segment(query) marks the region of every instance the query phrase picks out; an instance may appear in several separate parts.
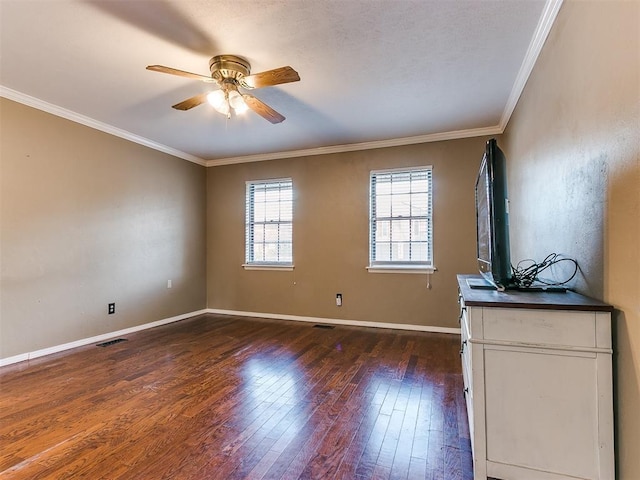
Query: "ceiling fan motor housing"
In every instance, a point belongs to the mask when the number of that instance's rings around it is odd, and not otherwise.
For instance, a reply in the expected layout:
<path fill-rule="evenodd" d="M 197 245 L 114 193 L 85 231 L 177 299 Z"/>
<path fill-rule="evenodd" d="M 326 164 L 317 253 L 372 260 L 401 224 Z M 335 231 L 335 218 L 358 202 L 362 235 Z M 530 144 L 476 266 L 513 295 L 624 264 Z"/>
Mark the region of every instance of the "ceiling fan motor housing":
<path fill-rule="evenodd" d="M 240 83 L 243 77 L 249 76 L 250 72 L 250 63 L 244 58 L 233 55 L 219 55 L 211 58 L 209 64 L 211 75 L 213 79 L 221 83 L 225 80 L 230 79 Z"/>

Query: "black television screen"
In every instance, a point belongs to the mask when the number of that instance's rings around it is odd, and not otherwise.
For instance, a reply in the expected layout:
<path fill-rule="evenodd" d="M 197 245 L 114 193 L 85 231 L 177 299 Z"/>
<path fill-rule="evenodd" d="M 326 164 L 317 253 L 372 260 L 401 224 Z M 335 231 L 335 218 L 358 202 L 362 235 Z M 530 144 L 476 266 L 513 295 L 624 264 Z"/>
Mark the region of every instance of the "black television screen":
<path fill-rule="evenodd" d="M 478 268 L 483 277 L 493 286 L 499 290 L 503 290 L 512 285 L 512 278 L 510 257 L 508 209 L 506 166 L 506 160 L 495 139 L 491 139 L 487 142 L 475 186 L 476 215 L 477 225 L 477 250 Z"/>

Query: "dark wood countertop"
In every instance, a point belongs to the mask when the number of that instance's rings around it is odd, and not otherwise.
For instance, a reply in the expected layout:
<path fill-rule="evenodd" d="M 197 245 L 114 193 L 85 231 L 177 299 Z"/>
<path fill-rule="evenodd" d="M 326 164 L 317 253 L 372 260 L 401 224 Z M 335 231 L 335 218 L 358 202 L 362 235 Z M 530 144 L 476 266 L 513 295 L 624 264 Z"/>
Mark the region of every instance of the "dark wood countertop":
<path fill-rule="evenodd" d="M 517 308 L 590 311 L 613 312 L 613 306 L 592 298 L 571 291 L 561 292 L 531 292 L 512 290 L 500 292 L 496 290 L 476 289 L 470 288 L 467 282 L 468 279 L 479 279 L 481 275 L 457 275 L 460 291 L 466 305 L 499 308 Z"/>

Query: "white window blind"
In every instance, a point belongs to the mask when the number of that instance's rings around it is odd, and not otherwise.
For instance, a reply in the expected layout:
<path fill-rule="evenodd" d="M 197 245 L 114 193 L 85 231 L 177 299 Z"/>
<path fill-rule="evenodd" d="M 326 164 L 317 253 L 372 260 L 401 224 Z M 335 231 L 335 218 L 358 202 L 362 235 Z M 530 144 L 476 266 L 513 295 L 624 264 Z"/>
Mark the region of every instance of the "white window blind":
<path fill-rule="evenodd" d="M 422 167 L 409 169 L 380 171 L 371 172 L 370 182 L 370 266 L 375 267 L 433 267 L 432 230 L 432 167 Z"/>
<path fill-rule="evenodd" d="M 246 187 L 246 263 L 252 265 L 291 265 L 293 261 L 292 240 L 293 191 L 291 178 L 265 181 L 247 182 Z"/>

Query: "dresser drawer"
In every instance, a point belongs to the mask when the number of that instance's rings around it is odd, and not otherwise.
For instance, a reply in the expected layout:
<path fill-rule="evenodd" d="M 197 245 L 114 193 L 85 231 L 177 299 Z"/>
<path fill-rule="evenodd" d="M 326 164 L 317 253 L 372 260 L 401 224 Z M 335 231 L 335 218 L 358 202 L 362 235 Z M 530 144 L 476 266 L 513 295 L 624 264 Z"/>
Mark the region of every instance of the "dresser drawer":
<path fill-rule="evenodd" d="M 497 341 L 512 342 L 545 346 L 596 347 L 596 314 L 592 312 L 572 312 L 526 309 L 483 308 L 483 340 L 488 341 Z"/>

